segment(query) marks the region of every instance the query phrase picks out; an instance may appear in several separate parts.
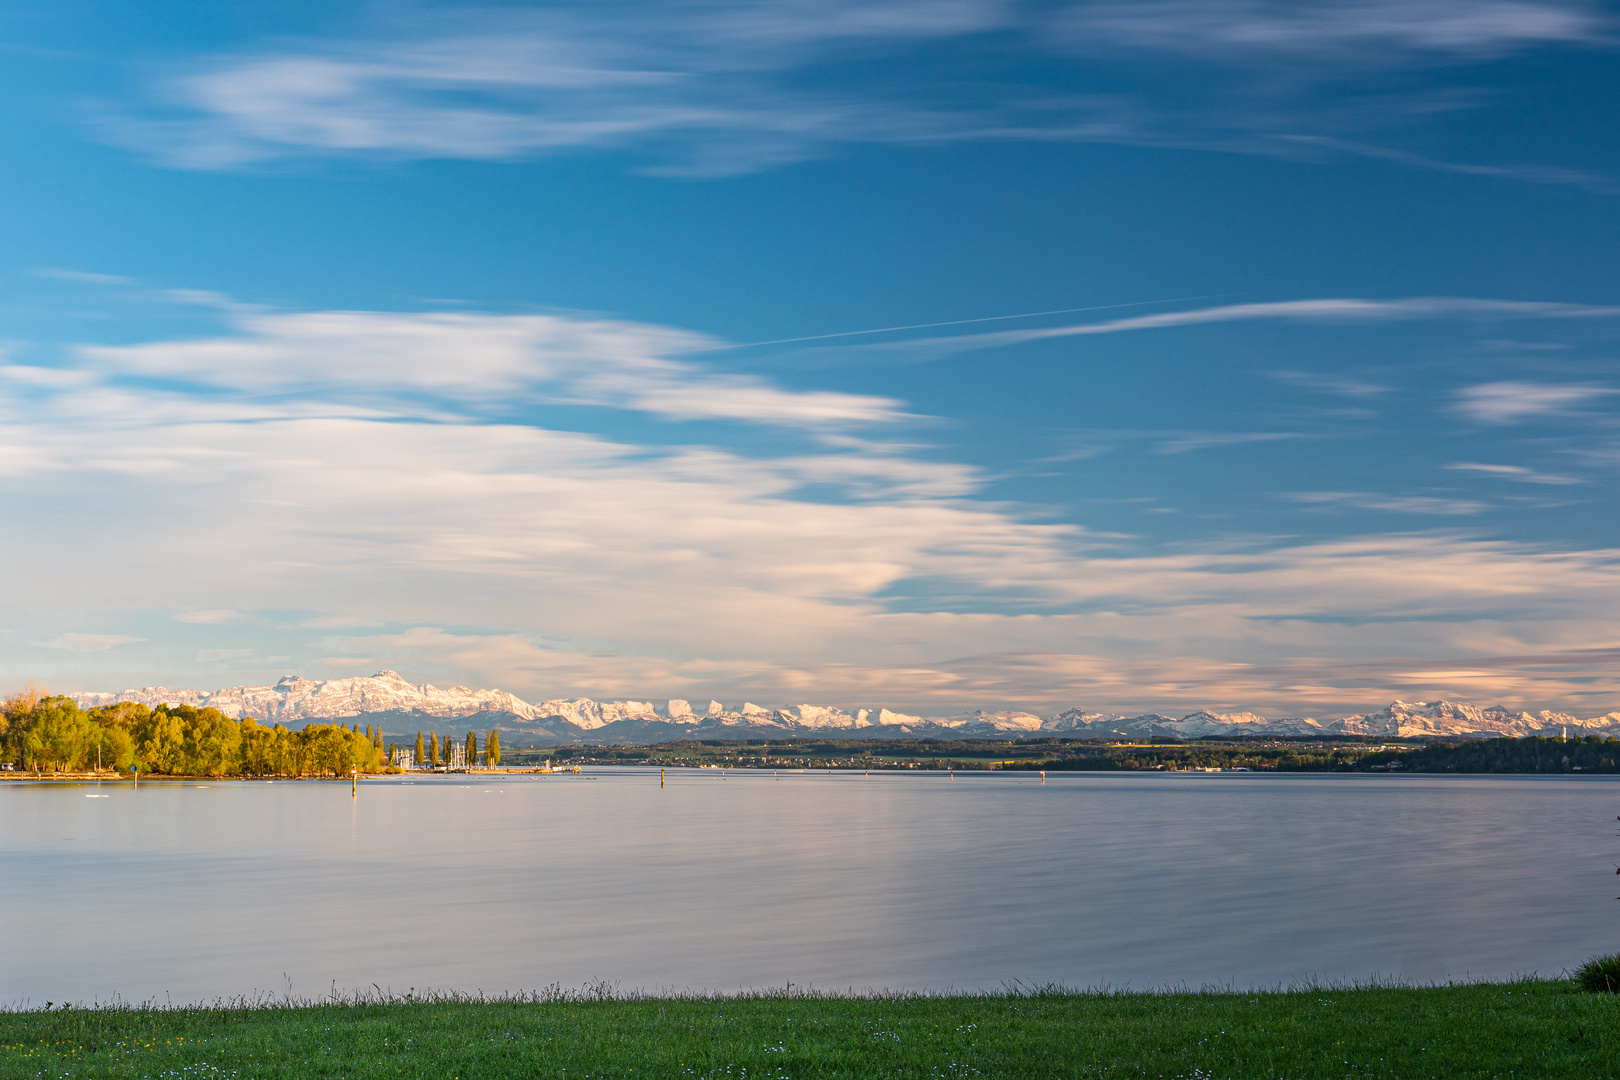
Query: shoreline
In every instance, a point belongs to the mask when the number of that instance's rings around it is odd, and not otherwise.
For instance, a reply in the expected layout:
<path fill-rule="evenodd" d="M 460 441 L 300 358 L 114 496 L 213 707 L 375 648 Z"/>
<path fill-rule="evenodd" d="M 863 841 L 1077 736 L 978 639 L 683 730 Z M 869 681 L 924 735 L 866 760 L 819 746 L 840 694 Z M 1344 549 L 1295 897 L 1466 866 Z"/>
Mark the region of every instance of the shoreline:
<path fill-rule="evenodd" d="M 339 783 L 352 778 L 348 775 L 230 774 L 219 775 L 199 774 L 153 774 L 140 775 L 139 783 L 218 782 L 326 782 Z M 103 783 L 134 784 L 134 779 L 130 773 L 35 773 L 31 771 L 16 770 L 0 772 L 0 782 L 65 783 Z M 406 776 L 499 775 L 559 774 L 570 770 L 518 767 L 510 769 L 461 769 L 457 770 L 359 773 L 356 779 L 363 781 Z"/>
<path fill-rule="evenodd" d="M 1537 772 L 1533 771 L 1468 771 L 1300 769 L 1296 770 L 1227 768 L 1137 769 L 1055 768 L 984 768 L 969 764 L 913 766 L 779 765 L 736 764 L 724 767 L 688 763 L 594 762 L 579 766 L 405 771 L 349 775 L 141 774 L 139 784 L 239 782 L 274 783 L 325 783 L 472 776 L 491 778 L 532 775 L 581 775 L 586 769 L 684 772 L 767 773 L 790 775 L 848 775 L 923 776 L 948 774 L 1034 777 L 1036 783 L 1062 776 L 1161 777 L 1197 777 L 1201 776 L 1386 778 L 1395 777 L 1524 777 L 1594 779 L 1618 775 L 1608 771 Z M 19 770 L 0 772 L 0 782 L 39 784 L 111 784 L 135 786 L 128 773 L 37 773 Z"/>

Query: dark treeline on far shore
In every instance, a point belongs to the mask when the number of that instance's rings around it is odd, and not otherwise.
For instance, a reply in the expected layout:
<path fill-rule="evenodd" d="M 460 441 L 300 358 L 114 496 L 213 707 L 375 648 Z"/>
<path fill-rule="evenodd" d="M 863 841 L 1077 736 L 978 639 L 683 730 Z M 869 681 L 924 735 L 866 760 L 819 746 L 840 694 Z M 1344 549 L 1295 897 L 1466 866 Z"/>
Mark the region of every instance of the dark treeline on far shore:
<path fill-rule="evenodd" d="M 385 764 L 381 730 L 336 724 L 308 726 L 300 730 L 228 717 L 216 709 L 163 705 L 154 708 L 128 702 L 84 710 L 68 697 L 46 697 L 35 691 L 16 695 L 0 704 L 0 762 L 32 772 L 88 772 L 96 769 L 177 775 L 317 776 L 379 771 Z"/>
<path fill-rule="evenodd" d="M 577 746 L 508 750 L 507 755 L 515 765 L 549 760 L 559 763 L 752 768 L 822 768 L 1088 771 L 1163 771 L 1209 769 L 1241 769 L 1290 772 L 1620 773 L 1620 740 L 1596 737 L 1563 739 L 1534 736 L 1421 743 L 1365 740 L 1266 740 L 1252 742 L 1156 739 L 1146 744 L 1058 738 L 1011 740 L 850 740 L 828 739 L 679 741 L 652 746 Z"/>

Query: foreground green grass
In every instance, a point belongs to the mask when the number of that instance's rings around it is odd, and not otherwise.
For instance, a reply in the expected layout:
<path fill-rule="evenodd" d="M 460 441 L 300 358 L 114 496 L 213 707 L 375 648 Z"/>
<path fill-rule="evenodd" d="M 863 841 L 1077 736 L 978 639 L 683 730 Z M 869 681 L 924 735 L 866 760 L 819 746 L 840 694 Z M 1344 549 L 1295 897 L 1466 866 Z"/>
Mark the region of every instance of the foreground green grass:
<path fill-rule="evenodd" d="M 1620 1075 L 1620 995 L 1582 993 L 1565 981 L 1428 988 L 1314 989 L 1287 993 L 1079 994 L 863 998 L 803 997 L 521 1002 L 371 1002 L 293 1007 L 84 1010 L 0 1013 L 0 1077 L 317 1077 L 466 1079 L 519 1077 L 593 1078 L 1010 1077 L 1296 1078 L 1325 1077 L 1607 1077 Z"/>

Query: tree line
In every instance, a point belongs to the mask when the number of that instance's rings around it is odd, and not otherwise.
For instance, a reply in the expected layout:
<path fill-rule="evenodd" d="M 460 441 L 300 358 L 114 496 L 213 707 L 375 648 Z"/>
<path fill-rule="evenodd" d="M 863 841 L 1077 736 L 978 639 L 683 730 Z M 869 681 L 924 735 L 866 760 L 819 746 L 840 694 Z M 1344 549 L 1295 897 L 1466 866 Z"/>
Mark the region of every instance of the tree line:
<path fill-rule="evenodd" d="M 295 731 L 280 724 L 266 726 L 250 718 L 238 720 L 211 708 L 164 704 L 153 708 L 132 701 L 83 710 L 70 698 L 29 690 L 0 703 L 0 760 L 21 769 L 39 772 L 106 770 L 174 775 L 317 776 L 379 771 L 386 766 L 381 729 L 337 724 L 310 725 Z"/>
<path fill-rule="evenodd" d="M 1433 743 L 1400 751 L 1384 751 L 1365 759 L 1370 766 L 1398 767 L 1404 771 L 1478 773 L 1620 773 L 1620 740 L 1593 735 L 1564 739 L 1560 737 L 1536 736 Z"/>
<path fill-rule="evenodd" d="M 1306 772 L 1582 773 L 1620 773 L 1620 740 L 1594 735 L 1568 738 L 1539 736 L 1441 741 L 1390 746 L 1365 737 L 1340 740 L 1187 741 L 1157 738 L 1152 745 L 1114 743 L 1093 739 L 963 740 L 811 739 L 789 740 L 681 740 L 648 746 L 566 746 L 514 751 L 519 760 L 635 765 L 704 765 L 743 768 L 799 767 L 828 768 L 1091 771 L 1163 771 L 1220 768 Z"/>
<path fill-rule="evenodd" d="M 419 730 L 416 734 L 412 761 L 419 767 L 428 767 L 448 763 L 452 760 L 451 739 L 447 734 L 442 745 L 437 732 L 429 732 L 425 742 L 423 733 Z M 486 736 L 484 751 L 484 764 L 488 767 L 495 767 L 499 765 L 501 758 L 498 730 L 491 729 Z M 476 732 L 469 731 L 466 736 L 464 756 L 464 764 L 471 767 L 477 764 L 479 757 L 479 746 Z M 389 749 L 389 760 L 395 760 L 395 748 L 391 745 Z"/>

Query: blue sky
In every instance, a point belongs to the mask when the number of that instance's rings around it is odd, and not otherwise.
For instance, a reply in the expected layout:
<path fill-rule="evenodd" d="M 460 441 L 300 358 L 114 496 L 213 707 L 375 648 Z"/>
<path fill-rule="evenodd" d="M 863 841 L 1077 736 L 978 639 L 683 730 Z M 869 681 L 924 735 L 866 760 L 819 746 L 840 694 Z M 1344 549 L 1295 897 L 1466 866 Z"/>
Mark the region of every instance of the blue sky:
<path fill-rule="evenodd" d="M 501 687 L 531 699 L 569 696 L 877 705 L 935 714 L 974 708 L 1233 709 L 1321 716 L 1433 696 L 1600 713 L 1618 707 L 1620 549 L 1614 541 L 1620 326 L 1619 10 L 1571 2 L 744 3 L 578 5 L 59 5 L 0 13 L 0 556 L 11 570 L 0 620 L 0 678 L 64 689 L 220 685 L 398 670 L 417 680 Z"/>

